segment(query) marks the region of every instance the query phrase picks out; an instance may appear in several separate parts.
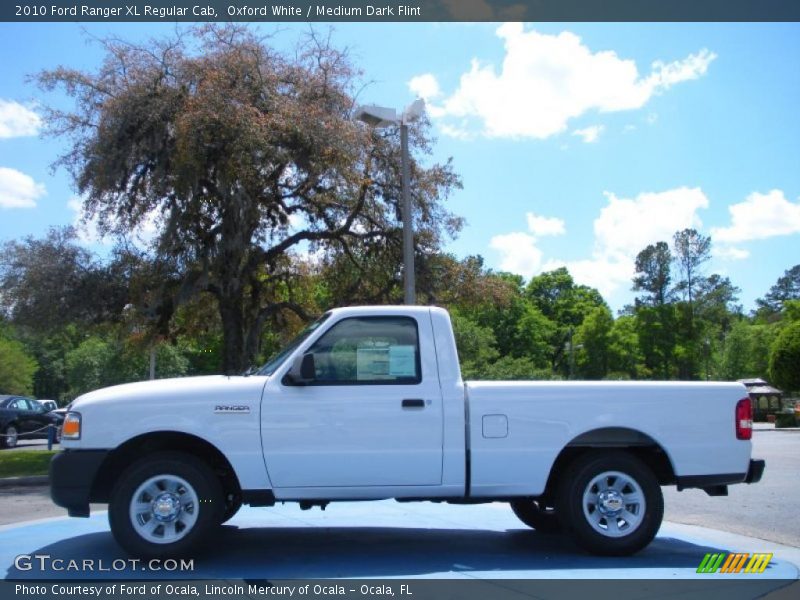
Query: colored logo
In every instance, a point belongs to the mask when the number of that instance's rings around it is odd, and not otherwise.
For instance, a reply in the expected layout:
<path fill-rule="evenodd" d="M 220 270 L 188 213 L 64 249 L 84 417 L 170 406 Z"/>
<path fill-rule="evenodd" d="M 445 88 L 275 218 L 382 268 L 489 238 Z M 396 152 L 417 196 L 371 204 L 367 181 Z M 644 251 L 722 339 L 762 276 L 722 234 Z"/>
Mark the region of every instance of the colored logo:
<path fill-rule="evenodd" d="M 762 573 L 768 566 L 773 556 L 773 553 L 733 553 L 729 554 L 723 553 L 707 553 L 701 562 L 696 572 L 705 574 L 718 573 L 734 574 L 743 573 Z"/>

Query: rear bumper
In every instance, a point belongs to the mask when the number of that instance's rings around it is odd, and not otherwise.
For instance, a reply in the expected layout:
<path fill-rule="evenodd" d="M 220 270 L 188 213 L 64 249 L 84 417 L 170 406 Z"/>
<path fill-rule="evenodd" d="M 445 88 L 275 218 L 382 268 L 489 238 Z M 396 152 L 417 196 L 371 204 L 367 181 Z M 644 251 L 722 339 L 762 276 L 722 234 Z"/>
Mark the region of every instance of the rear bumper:
<path fill-rule="evenodd" d="M 676 480 L 678 490 L 693 488 L 698 488 L 706 490 L 711 495 L 727 495 L 727 485 L 742 483 L 756 483 L 761 480 L 765 467 L 765 461 L 758 459 L 751 459 L 746 473 L 716 474 L 677 477 Z"/>
<path fill-rule="evenodd" d="M 765 467 L 765 460 L 760 460 L 753 459 L 755 460 L 750 460 L 750 463 L 746 477 L 744 482 L 749 484 L 759 482 L 762 478 Z"/>
<path fill-rule="evenodd" d="M 55 455 L 51 461 L 49 471 L 51 498 L 56 505 L 66 508 L 70 516 L 79 517 L 88 517 L 91 489 L 98 471 L 108 454 L 108 450 L 65 450 Z"/>

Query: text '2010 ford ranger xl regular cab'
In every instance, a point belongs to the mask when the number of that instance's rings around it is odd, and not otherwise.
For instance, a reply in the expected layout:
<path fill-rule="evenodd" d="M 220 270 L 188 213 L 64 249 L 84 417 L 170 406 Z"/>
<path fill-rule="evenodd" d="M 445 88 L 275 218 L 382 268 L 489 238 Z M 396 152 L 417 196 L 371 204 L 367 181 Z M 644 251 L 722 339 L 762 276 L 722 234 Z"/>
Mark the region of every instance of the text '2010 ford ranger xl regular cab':
<path fill-rule="evenodd" d="M 52 499 L 74 516 L 89 516 L 89 502 L 108 502 L 110 527 L 117 541 L 132 554 L 151 558 L 186 553 L 215 527 L 233 516 L 242 504 L 269 506 L 281 501 L 298 501 L 303 509 L 335 501 L 382 499 L 442 501 L 456 503 L 506 501 L 524 523 L 542 532 L 569 531 L 579 546 L 597 554 L 628 554 L 640 550 L 654 538 L 664 514 L 661 485 L 702 488 L 712 495 L 725 495 L 729 484 L 760 481 L 765 462 L 751 459 L 752 414 L 744 386 L 734 383 L 636 382 L 462 382 L 450 319 L 444 309 L 428 307 L 357 307 L 332 310 L 305 329 L 291 344 L 254 374 L 240 377 L 213 376 L 134 383 L 94 391 L 75 399 L 64 421 L 61 451 L 50 464 Z"/>

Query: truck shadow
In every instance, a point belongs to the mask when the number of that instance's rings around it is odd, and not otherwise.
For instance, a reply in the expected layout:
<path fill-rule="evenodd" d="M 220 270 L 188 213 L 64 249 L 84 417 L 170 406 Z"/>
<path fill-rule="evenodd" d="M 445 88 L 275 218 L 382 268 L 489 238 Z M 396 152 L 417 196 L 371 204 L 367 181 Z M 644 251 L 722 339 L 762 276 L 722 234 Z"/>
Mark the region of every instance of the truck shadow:
<path fill-rule="evenodd" d="M 690 577 L 706 553 L 726 550 L 693 544 L 678 539 L 659 537 L 646 549 L 632 557 L 604 558 L 588 555 L 580 550 L 565 537 L 539 534 L 531 530 L 484 531 L 471 529 L 372 527 L 239 527 L 228 525 L 221 528 L 209 543 L 194 556 L 194 569 L 190 571 L 149 570 L 143 564 L 116 569 L 127 557 L 108 532 L 88 533 L 41 546 L 14 549 L 21 554 L 50 555 L 50 560 L 63 559 L 56 567 L 41 570 L 35 558 L 30 569 L 11 561 L 4 576 L 9 579 L 186 579 L 349 578 L 481 575 L 480 578 L 537 577 L 543 571 L 561 571 L 556 577 L 566 577 L 587 570 L 600 571 L 598 577 L 615 576 L 610 570 L 620 569 L 619 578 L 635 576 L 635 569 L 666 569 L 665 577 Z M 92 560 L 93 570 L 82 570 L 86 560 Z M 76 569 L 70 568 L 70 560 L 76 561 Z"/>

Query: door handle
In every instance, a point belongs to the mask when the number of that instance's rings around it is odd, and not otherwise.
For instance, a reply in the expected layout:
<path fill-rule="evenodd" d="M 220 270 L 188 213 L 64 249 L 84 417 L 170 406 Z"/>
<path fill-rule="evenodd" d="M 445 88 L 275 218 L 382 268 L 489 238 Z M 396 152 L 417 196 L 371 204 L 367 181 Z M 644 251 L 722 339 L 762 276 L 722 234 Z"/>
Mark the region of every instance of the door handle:
<path fill-rule="evenodd" d="M 424 408 L 425 404 L 424 399 L 402 399 L 402 408 Z"/>

